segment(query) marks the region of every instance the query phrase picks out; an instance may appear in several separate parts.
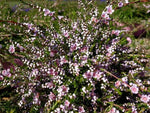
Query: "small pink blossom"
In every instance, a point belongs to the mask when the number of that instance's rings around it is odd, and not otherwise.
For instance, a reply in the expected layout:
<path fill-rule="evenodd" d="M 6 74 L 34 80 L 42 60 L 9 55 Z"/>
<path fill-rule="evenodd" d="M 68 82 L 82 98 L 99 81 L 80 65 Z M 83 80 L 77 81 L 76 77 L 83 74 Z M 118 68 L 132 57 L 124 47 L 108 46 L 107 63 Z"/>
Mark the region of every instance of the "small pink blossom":
<path fill-rule="evenodd" d="M 91 79 L 93 75 L 94 74 L 89 71 L 87 71 L 87 72 L 83 74 L 83 77 L 89 80 L 90 79 Z"/>
<path fill-rule="evenodd" d="M 9 50 L 10 53 L 14 53 L 15 52 L 15 48 L 14 45 L 10 45 Z"/>
<path fill-rule="evenodd" d="M 34 95 L 33 104 L 40 104 L 39 95 L 39 93 L 37 93 Z"/>
<path fill-rule="evenodd" d="M 59 94 L 59 96 L 64 96 L 67 92 L 68 94 L 69 89 L 70 88 L 63 85 L 61 86 L 57 89 L 57 90 Z"/>
<path fill-rule="evenodd" d="M 0 80 L 3 80 L 4 78 L 1 74 L 0 76 Z"/>
<path fill-rule="evenodd" d="M 7 70 L 3 70 L 2 73 L 3 76 L 7 76 L 8 72 Z"/>
<path fill-rule="evenodd" d="M 55 97 L 54 93 L 51 92 L 49 95 L 49 99 L 52 101 L 56 99 L 56 95 Z"/>
<path fill-rule="evenodd" d="M 145 95 L 142 95 L 140 100 L 145 103 L 148 103 L 150 99 L 149 96 Z"/>
<path fill-rule="evenodd" d="M 67 63 L 68 63 L 68 59 L 67 61 L 63 55 L 60 59 L 61 59 L 60 63 L 61 65 Z"/>
<path fill-rule="evenodd" d="M 54 68 L 50 68 L 52 69 L 49 69 L 47 73 L 54 76 L 59 74 L 58 73 Z"/>
<path fill-rule="evenodd" d="M 116 108 L 113 107 L 108 113 L 116 113 Z"/>
<path fill-rule="evenodd" d="M 6 69 L 8 70 L 3 70 L 2 73 L 3 76 L 11 77 L 13 75 L 10 73 L 10 69 Z"/>
<path fill-rule="evenodd" d="M 108 52 L 106 55 L 106 56 L 110 57 L 111 55 L 112 54 Z"/>
<path fill-rule="evenodd" d="M 129 37 L 127 37 L 128 44 L 129 46 L 132 42 L 131 38 Z"/>
<path fill-rule="evenodd" d="M 77 45 L 76 44 L 72 44 L 70 48 L 71 53 L 72 52 L 77 49 Z"/>
<path fill-rule="evenodd" d="M 84 113 L 85 111 L 83 107 L 81 106 L 79 106 L 78 112 L 80 113 Z"/>
<path fill-rule="evenodd" d="M 37 76 L 38 72 L 38 69 L 34 69 L 33 68 L 32 73 L 33 76 Z"/>
<path fill-rule="evenodd" d="M 107 12 L 102 12 L 102 13 L 101 17 L 105 19 L 109 19 L 109 16 Z"/>
<path fill-rule="evenodd" d="M 52 50 L 51 49 L 50 56 L 50 57 L 54 57 L 57 52 L 58 51 Z"/>
<path fill-rule="evenodd" d="M 88 51 L 88 47 L 85 46 L 81 48 L 80 51 L 81 52 L 83 53 Z"/>
<path fill-rule="evenodd" d="M 125 27 L 123 28 L 125 32 L 127 32 L 131 31 L 131 28 L 129 27 Z"/>
<path fill-rule="evenodd" d="M 53 16 L 55 12 L 53 12 L 55 11 L 51 12 L 50 11 L 49 16 Z"/>
<path fill-rule="evenodd" d="M 94 17 L 92 17 L 91 20 L 93 22 L 98 23 L 98 19 Z"/>
<path fill-rule="evenodd" d="M 122 84 L 121 83 L 119 80 L 115 82 L 115 86 L 118 87 Z"/>
<path fill-rule="evenodd" d="M 112 34 L 116 34 L 114 35 L 119 36 L 120 32 L 119 30 L 112 30 Z"/>
<path fill-rule="evenodd" d="M 63 85 L 62 88 L 63 93 L 64 92 L 68 92 L 69 90 L 69 88 Z"/>
<path fill-rule="evenodd" d="M 98 71 L 97 71 L 93 73 L 93 78 L 97 79 L 98 81 L 102 76 L 102 72 Z"/>
<path fill-rule="evenodd" d="M 73 30 L 75 30 L 77 29 L 77 22 L 75 22 L 72 24 Z"/>
<path fill-rule="evenodd" d="M 53 82 L 49 82 L 45 84 L 47 87 L 47 88 L 52 89 L 54 86 Z"/>
<path fill-rule="evenodd" d="M 107 13 L 110 14 L 111 14 L 115 11 L 112 9 L 112 5 L 110 5 L 106 7 L 107 9 Z"/>
<path fill-rule="evenodd" d="M 64 103 L 66 107 L 69 107 L 70 103 L 67 99 Z"/>
<path fill-rule="evenodd" d="M 11 73 L 7 73 L 9 74 L 6 76 L 10 78 L 12 75 Z"/>
<path fill-rule="evenodd" d="M 69 37 L 69 35 L 68 31 L 65 31 L 64 34 L 65 37 Z"/>
<path fill-rule="evenodd" d="M 130 88 L 131 92 L 134 94 L 138 94 L 139 89 L 138 88 L 136 84 L 133 84 Z"/>
<path fill-rule="evenodd" d="M 44 16 L 46 16 L 50 14 L 50 10 L 49 9 L 45 9 L 44 7 L 43 12 L 44 10 Z"/>
<path fill-rule="evenodd" d="M 123 7 L 123 2 L 119 2 L 118 5 L 118 7 Z"/>

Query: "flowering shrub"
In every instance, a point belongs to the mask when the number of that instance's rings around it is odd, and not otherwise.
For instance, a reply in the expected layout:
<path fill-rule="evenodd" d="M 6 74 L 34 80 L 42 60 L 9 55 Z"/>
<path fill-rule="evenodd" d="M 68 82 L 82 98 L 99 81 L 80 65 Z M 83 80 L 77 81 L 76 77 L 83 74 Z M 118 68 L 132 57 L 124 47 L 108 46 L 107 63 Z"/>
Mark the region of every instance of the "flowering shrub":
<path fill-rule="evenodd" d="M 138 50 L 132 50 L 129 45 L 132 43 L 132 39 L 125 34 L 124 30 L 112 28 L 113 22 L 111 16 L 116 9 L 129 4 L 129 0 L 120 0 L 117 4 L 110 2 L 103 11 L 101 14 L 91 0 L 89 3 L 88 1 L 83 2 L 79 0 L 79 11 L 77 12 L 78 18 L 74 20 L 71 20 L 65 16 L 59 15 L 55 12 L 45 8 L 29 4 L 31 7 L 39 10 L 39 14 L 35 16 L 35 20 L 39 18 L 43 18 L 44 22 L 37 21 L 29 22 L 23 22 L 21 23 L 17 22 L 0 20 L 5 25 L 10 26 L 14 25 L 19 26 L 19 32 L 23 33 L 23 38 L 16 40 L 11 37 L 2 39 L 0 55 L 0 60 L 2 67 L 0 71 L 0 82 L 1 86 L 5 86 L 9 85 L 13 87 L 18 95 L 18 100 L 16 101 L 21 111 L 30 112 L 33 110 L 39 112 L 49 112 L 54 113 L 67 112 L 71 113 L 76 112 L 82 113 L 89 112 L 106 112 L 110 113 L 129 112 L 135 113 L 138 112 L 148 112 L 150 107 L 150 82 L 145 74 L 145 66 L 147 62 L 147 59 L 144 54 L 138 53 Z"/>

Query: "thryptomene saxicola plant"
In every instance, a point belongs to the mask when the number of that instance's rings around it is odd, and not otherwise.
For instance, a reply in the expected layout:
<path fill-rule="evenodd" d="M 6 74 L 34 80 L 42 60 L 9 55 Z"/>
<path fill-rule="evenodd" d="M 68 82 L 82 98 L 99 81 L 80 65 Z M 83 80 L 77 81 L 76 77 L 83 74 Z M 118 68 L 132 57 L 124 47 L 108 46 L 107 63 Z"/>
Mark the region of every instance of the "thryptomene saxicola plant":
<path fill-rule="evenodd" d="M 125 0 L 112 1 L 108 3 L 104 10 L 100 12 L 94 1 L 86 1 L 78 0 L 78 9 L 76 12 L 77 18 L 71 19 L 64 15 L 59 15 L 57 11 L 51 11 L 50 9 L 23 2 L 25 4 L 38 11 L 38 14 L 33 14 L 33 19 L 32 21 L 28 19 L 27 15 L 21 20 L 15 21 L 4 19 L 6 20 L 0 20 L 1 24 L 1 29 L 5 32 L 16 32 L 20 33 L 20 35 L 10 36 L 2 35 L 0 42 L 0 61 L 1 65 L 0 72 L 0 86 L 12 86 L 18 95 L 16 102 L 19 107 L 18 109 L 25 112 L 32 112 L 32 111 L 44 113 L 62 113 L 60 112 L 69 113 L 100 113 L 104 112 L 111 113 L 127 112 L 129 113 L 148 112 L 150 108 L 150 80 L 145 74 L 145 67 L 148 60 L 144 53 L 139 53 L 138 49 L 134 50 L 129 47 L 133 40 L 127 35 L 125 30 L 119 29 L 114 29 L 113 13 L 121 8 L 126 7 L 131 4 L 140 2 L 141 1 L 132 2 Z"/>

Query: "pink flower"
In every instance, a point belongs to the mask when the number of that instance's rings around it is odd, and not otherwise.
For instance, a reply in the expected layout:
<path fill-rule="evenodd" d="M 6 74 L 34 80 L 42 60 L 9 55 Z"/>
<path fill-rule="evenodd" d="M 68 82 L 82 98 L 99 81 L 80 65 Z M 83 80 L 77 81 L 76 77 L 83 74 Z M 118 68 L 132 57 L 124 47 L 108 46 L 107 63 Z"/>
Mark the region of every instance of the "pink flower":
<path fill-rule="evenodd" d="M 101 17 L 105 19 L 109 19 L 109 14 L 108 16 L 107 12 L 102 12 L 102 13 Z"/>
<path fill-rule="evenodd" d="M 52 50 L 51 49 L 50 56 L 50 57 L 54 57 L 57 52 L 58 51 Z"/>
<path fill-rule="evenodd" d="M 65 37 L 69 37 L 69 35 L 68 31 L 65 31 L 64 34 Z"/>
<path fill-rule="evenodd" d="M 140 100 L 145 103 L 148 103 L 150 99 L 149 96 L 145 95 L 142 95 Z"/>
<path fill-rule="evenodd" d="M 45 84 L 47 87 L 47 88 L 52 89 L 54 86 L 53 82 L 49 82 Z"/>
<path fill-rule="evenodd" d="M 116 34 L 114 35 L 119 36 L 120 32 L 119 30 L 112 30 L 112 34 Z"/>
<path fill-rule="evenodd" d="M 49 9 L 45 9 L 44 7 L 43 12 L 44 10 L 44 16 L 46 16 L 50 14 L 50 10 Z"/>
<path fill-rule="evenodd" d="M 131 31 L 131 28 L 129 27 L 124 27 L 123 30 L 124 28 L 125 32 Z"/>
<path fill-rule="evenodd" d="M 51 92 L 49 95 L 49 99 L 52 101 L 56 99 L 56 96 Z"/>
<path fill-rule="evenodd" d="M 110 14 L 111 14 L 115 11 L 112 9 L 112 5 L 110 5 L 106 7 L 107 9 L 107 13 Z"/>
<path fill-rule="evenodd" d="M 64 103 L 66 107 L 69 107 L 70 103 L 67 99 Z"/>
<path fill-rule="evenodd" d="M 7 70 L 3 70 L 2 73 L 3 76 L 7 76 L 8 73 Z"/>
<path fill-rule="evenodd" d="M 57 73 L 55 69 L 51 68 L 52 69 L 49 69 L 47 73 L 54 76 L 59 74 L 58 73 L 58 71 Z"/>
<path fill-rule="evenodd" d="M 10 45 L 9 50 L 10 53 L 14 53 L 15 52 L 15 48 L 14 45 Z"/>
<path fill-rule="evenodd" d="M 32 75 L 35 76 L 38 74 L 38 69 L 33 69 L 32 71 Z"/>
<path fill-rule="evenodd" d="M 128 44 L 129 46 L 132 42 L 131 38 L 129 37 L 127 37 Z"/>
<path fill-rule="evenodd" d="M 91 79 L 93 75 L 93 73 L 92 73 L 88 70 L 87 72 L 83 74 L 83 77 L 87 79 Z"/>
<path fill-rule="evenodd" d="M 78 112 L 80 113 L 84 113 L 85 111 L 83 107 L 81 106 L 79 106 Z"/>
<path fill-rule="evenodd" d="M 0 80 L 3 80 L 4 78 L 1 74 L 0 76 Z"/>
<path fill-rule="evenodd" d="M 3 70 L 2 73 L 3 76 L 11 77 L 12 76 L 10 72 L 10 69 L 6 69 L 8 70 Z"/>
<path fill-rule="evenodd" d="M 65 86 L 63 85 L 59 87 L 57 91 L 61 93 L 64 92 L 68 92 L 69 90 L 70 89 Z"/>
<path fill-rule="evenodd" d="M 63 85 L 62 88 L 63 93 L 64 92 L 68 92 L 69 90 L 69 88 Z"/>
<path fill-rule="evenodd" d="M 67 63 L 68 63 L 68 59 L 67 61 L 63 55 L 61 58 L 60 64 L 62 64 L 60 65 Z"/>
<path fill-rule="evenodd" d="M 133 94 L 137 94 L 139 90 L 136 84 L 133 84 L 130 88 L 130 89 Z"/>
<path fill-rule="evenodd" d="M 93 22 L 98 23 L 98 19 L 94 17 L 92 17 L 91 20 Z"/>
<path fill-rule="evenodd" d="M 111 55 L 112 54 L 108 52 L 106 55 L 106 56 L 110 57 Z"/>
<path fill-rule="evenodd" d="M 33 104 L 40 104 L 39 95 L 39 93 L 37 93 L 34 95 Z"/>
<path fill-rule="evenodd" d="M 49 16 L 53 16 L 55 12 L 51 12 L 50 11 Z"/>
<path fill-rule="evenodd" d="M 7 73 L 9 74 L 6 76 L 10 78 L 12 75 L 11 73 Z"/>
<path fill-rule="evenodd" d="M 108 113 L 119 113 L 119 109 L 118 111 L 117 109 L 113 107 Z"/>
<path fill-rule="evenodd" d="M 98 81 L 102 76 L 102 72 L 98 71 L 97 71 L 93 73 L 93 78 L 96 78 Z"/>
<path fill-rule="evenodd" d="M 76 44 L 72 44 L 70 48 L 71 53 L 72 52 L 77 49 L 77 45 Z"/>
<path fill-rule="evenodd" d="M 123 2 L 119 2 L 118 5 L 118 7 L 123 7 Z"/>
<path fill-rule="evenodd" d="M 119 80 L 115 82 L 115 86 L 118 87 L 122 84 L 121 83 Z"/>

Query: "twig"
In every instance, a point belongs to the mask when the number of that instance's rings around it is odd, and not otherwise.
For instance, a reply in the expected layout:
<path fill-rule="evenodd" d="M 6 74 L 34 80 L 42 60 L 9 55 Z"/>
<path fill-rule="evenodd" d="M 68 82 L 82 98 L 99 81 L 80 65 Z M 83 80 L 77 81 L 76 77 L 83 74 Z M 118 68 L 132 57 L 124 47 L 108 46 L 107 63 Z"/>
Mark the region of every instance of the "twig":
<path fill-rule="evenodd" d="M 100 69 L 103 71 L 112 76 L 118 80 L 125 84 L 130 88 L 132 86 L 129 85 L 121 79 L 116 76 L 108 71 L 104 69 Z"/>

